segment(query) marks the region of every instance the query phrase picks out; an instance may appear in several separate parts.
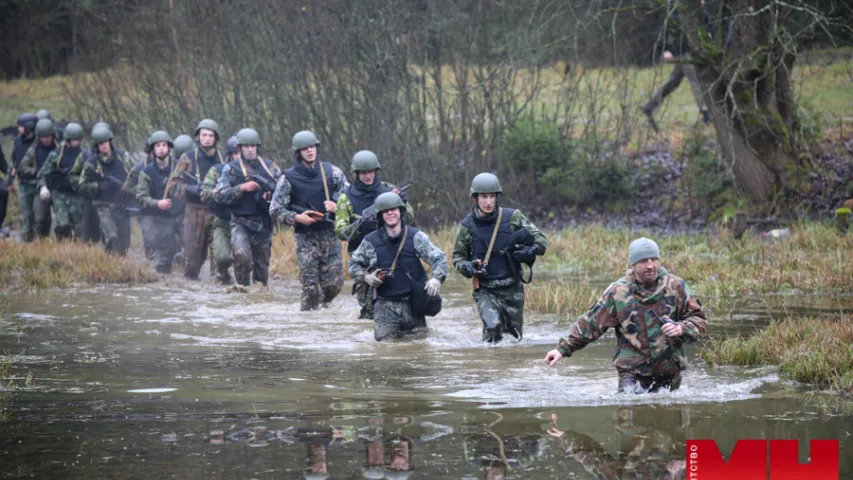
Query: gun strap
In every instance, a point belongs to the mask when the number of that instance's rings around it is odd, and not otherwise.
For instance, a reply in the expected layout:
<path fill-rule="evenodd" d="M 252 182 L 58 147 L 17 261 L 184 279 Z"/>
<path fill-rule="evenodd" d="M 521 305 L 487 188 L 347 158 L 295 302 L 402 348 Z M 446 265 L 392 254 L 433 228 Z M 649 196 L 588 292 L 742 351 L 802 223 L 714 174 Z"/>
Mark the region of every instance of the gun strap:
<path fill-rule="evenodd" d="M 324 191 L 325 191 L 326 201 L 331 201 L 331 199 L 327 182 L 327 180 L 322 160 L 319 163 L 323 183 Z"/>
<path fill-rule="evenodd" d="M 275 178 L 272 173 L 266 165 L 264 159 L 259 155 L 258 159 L 261 165 L 270 177 L 274 182 Z M 239 160 L 239 163 L 244 177 L 248 179 L 249 173 L 245 165 L 241 156 Z"/>
<path fill-rule="evenodd" d="M 404 229 L 403 235 L 395 257 L 391 265 L 390 270 L 392 272 L 395 270 L 397 261 L 405 244 L 407 237 L 408 227 L 407 225 Z"/>
<path fill-rule="evenodd" d="M 487 266 L 495 243 L 497 234 L 501 223 L 503 210 L 500 206 L 499 209 L 497 219 L 488 247 L 485 257 L 483 260 L 483 264 Z"/>

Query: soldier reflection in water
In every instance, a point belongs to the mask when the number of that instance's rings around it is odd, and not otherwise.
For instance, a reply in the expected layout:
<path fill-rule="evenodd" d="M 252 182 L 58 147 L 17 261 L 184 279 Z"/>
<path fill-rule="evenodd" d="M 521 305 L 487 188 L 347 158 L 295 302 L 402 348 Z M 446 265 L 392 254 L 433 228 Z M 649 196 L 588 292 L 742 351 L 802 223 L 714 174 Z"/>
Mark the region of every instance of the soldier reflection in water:
<path fill-rule="evenodd" d="M 393 424 L 401 426 L 392 435 L 383 436 L 382 432 L 383 418 L 374 418 L 369 421 L 370 427 L 360 430 L 359 437 L 367 443 L 367 463 L 362 469 L 363 478 L 374 480 L 388 479 L 393 480 L 406 480 L 414 473 L 414 466 L 411 459 L 414 441 L 410 438 L 402 434 L 403 428 L 409 423 L 409 419 L 405 417 L 396 417 Z"/>
<path fill-rule="evenodd" d="M 515 468 L 535 460 L 542 452 L 541 446 L 542 438 L 537 435 L 499 435 L 491 429 L 504 418 L 500 413 L 492 412 L 497 418 L 491 423 L 478 426 L 478 432 L 466 436 L 464 442 L 466 460 L 471 464 L 481 467 L 485 467 L 485 479 L 490 480 L 503 480 Z"/>
<path fill-rule="evenodd" d="M 621 437 L 622 443 L 618 453 L 612 455 L 598 442 L 589 436 L 569 430 L 562 430 L 557 426 L 558 414 L 552 414 L 551 418 L 553 426 L 548 429 L 548 434 L 558 439 L 567 455 L 582 465 L 584 469 L 597 479 L 604 480 L 670 480 L 685 479 L 686 469 L 685 449 L 683 442 L 677 442 L 668 434 L 652 427 L 634 425 L 634 409 L 624 406 L 617 411 L 617 423 L 615 428 Z M 682 416 L 682 428 L 686 425 Z"/>

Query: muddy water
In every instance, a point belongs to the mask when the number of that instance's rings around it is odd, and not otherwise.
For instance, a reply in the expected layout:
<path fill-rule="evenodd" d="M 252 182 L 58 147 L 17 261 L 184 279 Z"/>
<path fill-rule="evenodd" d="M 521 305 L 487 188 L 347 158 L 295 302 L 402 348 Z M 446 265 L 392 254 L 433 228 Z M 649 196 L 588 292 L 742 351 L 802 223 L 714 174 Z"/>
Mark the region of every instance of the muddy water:
<path fill-rule="evenodd" d="M 357 303 L 346 293 L 324 311 L 301 314 L 295 281 L 276 281 L 270 289 L 228 294 L 208 283 L 186 283 L 173 277 L 166 286 L 131 288 L 102 287 L 4 297 L 8 310 L 0 335 L 0 351 L 11 357 L 15 385 L 0 388 L 4 422 L 0 424 L 0 477 L 101 478 L 500 478 L 667 478 L 683 467 L 685 440 L 693 438 L 714 438 L 723 452 L 730 452 L 737 438 L 841 439 L 841 478 L 853 478 L 853 440 L 853 409 L 829 396 L 782 381 L 773 368 L 743 369 L 706 367 L 695 355 L 681 391 L 636 397 L 615 394 L 616 374 L 609 364 L 614 342 L 611 335 L 551 369 L 540 360 L 565 330 L 554 316 L 529 316 L 524 340 L 487 348 L 479 342 L 480 332 L 465 285 L 456 278 L 445 286 L 445 311 L 431 321 L 428 338 L 404 343 L 373 343 L 371 322 L 356 319 Z M 852 300 L 826 297 L 767 297 L 729 306 L 728 320 L 714 322 L 711 334 L 759 328 L 776 312 L 794 309 L 826 311 L 852 307 Z"/>

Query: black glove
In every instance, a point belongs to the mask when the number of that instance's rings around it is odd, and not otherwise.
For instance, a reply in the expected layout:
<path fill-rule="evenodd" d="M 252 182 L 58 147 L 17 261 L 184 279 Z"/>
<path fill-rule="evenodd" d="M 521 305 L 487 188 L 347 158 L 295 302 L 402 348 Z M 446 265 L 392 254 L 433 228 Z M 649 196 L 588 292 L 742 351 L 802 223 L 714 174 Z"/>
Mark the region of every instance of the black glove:
<path fill-rule="evenodd" d="M 531 264 L 535 262 L 535 254 L 536 246 L 526 246 L 512 252 L 512 257 L 515 261 L 520 263 Z"/>
<path fill-rule="evenodd" d="M 461 264 L 460 269 L 461 273 L 467 278 L 472 278 L 476 273 L 476 268 L 473 262 L 467 261 Z"/>
<path fill-rule="evenodd" d="M 186 185 L 185 189 L 185 193 L 188 195 L 196 196 L 200 196 L 202 184 L 194 184 L 192 185 Z"/>

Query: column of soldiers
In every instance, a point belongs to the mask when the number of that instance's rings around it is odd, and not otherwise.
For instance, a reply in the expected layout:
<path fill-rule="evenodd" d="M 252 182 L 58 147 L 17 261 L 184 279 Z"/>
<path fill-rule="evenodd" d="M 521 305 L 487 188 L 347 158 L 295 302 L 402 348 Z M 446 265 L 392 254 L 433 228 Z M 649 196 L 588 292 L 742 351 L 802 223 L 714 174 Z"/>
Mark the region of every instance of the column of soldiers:
<path fill-rule="evenodd" d="M 298 131 L 292 138 L 293 165 L 284 170 L 261 154 L 262 141 L 257 131 L 246 127 L 227 140 L 225 152 L 218 150 L 219 125 L 211 119 L 201 120 L 195 131 L 195 140 L 183 134 L 173 141 L 166 131 L 154 131 L 146 145 L 146 158 L 134 166 L 127 152 L 115 147 L 110 126 L 97 123 L 91 130 L 91 149 L 82 148 L 83 127 L 69 123 L 59 144 L 52 119 L 47 116 L 21 115 L 14 149 L 12 174 L 18 176 L 24 241 L 49 234 L 51 201 L 55 214 L 54 232 L 57 238 L 102 239 L 106 250 L 125 256 L 130 243 L 130 214 L 139 209 L 146 253 L 158 272 L 169 274 L 183 244 L 185 253 L 184 276 L 196 280 L 210 250 L 218 282 L 268 285 L 274 224 L 293 226 L 301 284 L 301 311 L 327 307 L 341 291 L 344 282 L 340 240 L 346 240 L 350 257 L 348 268 L 360 308 L 360 318 L 373 319 L 375 340 L 410 338 L 426 330 L 426 318 L 440 311 L 440 290 L 449 273 L 447 255 L 414 225 L 413 207 L 405 201 L 405 191 L 381 180 L 378 156 L 364 149 L 351 158 L 352 184 L 340 168 L 320 158 L 320 142 L 311 131 Z M 678 388 L 686 365 L 682 344 L 697 341 L 706 329 L 706 313 L 685 282 L 660 266 L 660 250 L 654 241 L 642 237 L 629 245 L 629 272 L 606 290 L 596 304 L 571 327 L 570 332 L 544 359 L 551 365 L 573 354 L 614 327 L 619 347 L 613 362 L 619 377 L 619 391 L 633 393 Z M 496 175 L 483 172 L 473 178 L 469 192 L 473 209 L 459 223 L 451 261 L 458 273 L 472 280 L 472 296 L 481 321 L 483 342 L 498 343 L 506 334 L 523 339 L 524 284 L 532 279 L 532 264 L 548 249 L 546 236 L 519 210 L 501 206 L 502 187 Z"/>

